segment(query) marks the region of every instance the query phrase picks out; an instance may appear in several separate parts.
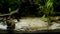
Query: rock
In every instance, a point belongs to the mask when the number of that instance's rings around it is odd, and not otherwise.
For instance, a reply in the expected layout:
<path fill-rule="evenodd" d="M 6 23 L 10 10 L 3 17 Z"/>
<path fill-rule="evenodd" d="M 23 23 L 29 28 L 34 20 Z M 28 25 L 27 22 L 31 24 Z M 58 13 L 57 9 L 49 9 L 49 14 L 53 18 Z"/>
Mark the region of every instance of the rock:
<path fill-rule="evenodd" d="M 51 26 L 48 28 L 52 30 L 56 29 L 60 29 L 60 24 L 58 23 L 53 22 Z"/>
<path fill-rule="evenodd" d="M 7 29 L 7 25 L 2 25 L 4 24 L 0 23 L 0 29 L 4 29 L 2 30 Z"/>
<path fill-rule="evenodd" d="M 16 23 L 16 24 L 15 28 L 16 26 L 15 30 L 19 30 L 20 28 L 20 31 L 22 27 L 23 30 L 27 30 L 25 31 L 30 30 L 31 32 L 31 30 L 35 31 L 36 30 L 40 30 L 47 29 L 48 23 L 41 20 L 39 19 L 41 18 L 27 18 L 23 19 L 20 19 L 20 22 Z"/>

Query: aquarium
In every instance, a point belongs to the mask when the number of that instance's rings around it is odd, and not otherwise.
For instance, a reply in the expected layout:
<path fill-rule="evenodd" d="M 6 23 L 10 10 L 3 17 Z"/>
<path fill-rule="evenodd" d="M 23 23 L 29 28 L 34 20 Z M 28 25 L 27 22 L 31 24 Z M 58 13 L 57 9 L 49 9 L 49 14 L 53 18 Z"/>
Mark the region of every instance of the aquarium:
<path fill-rule="evenodd" d="M 49 33 L 54 32 L 55 33 L 56 32 L 60 32 L 60 0 L 0 0 L 0 33 Z"/>

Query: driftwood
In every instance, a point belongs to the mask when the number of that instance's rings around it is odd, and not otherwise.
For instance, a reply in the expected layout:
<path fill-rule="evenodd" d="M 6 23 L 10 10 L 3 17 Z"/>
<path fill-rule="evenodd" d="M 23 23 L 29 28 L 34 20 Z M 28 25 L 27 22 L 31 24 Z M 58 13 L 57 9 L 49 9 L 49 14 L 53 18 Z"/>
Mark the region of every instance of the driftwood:
<path fill-rule="evenodd" d="M 12 13 L 4 14 L 0 14 L 0 17 L 9 16 L 13 15 L 11 14 L 17 13 L 19 9 L 16 10 L 11 12 Z"/>
<path fill-rule="evenodd" d="M 12 14 L 17 13 L 18 13 L 18 11 L 19 9 L 16 10 L 11 12 L 12 13 L 4 14 L 0 14 L 0 18 L 6 18 L 6 19 L 10 17 L 11 17 Z"/>

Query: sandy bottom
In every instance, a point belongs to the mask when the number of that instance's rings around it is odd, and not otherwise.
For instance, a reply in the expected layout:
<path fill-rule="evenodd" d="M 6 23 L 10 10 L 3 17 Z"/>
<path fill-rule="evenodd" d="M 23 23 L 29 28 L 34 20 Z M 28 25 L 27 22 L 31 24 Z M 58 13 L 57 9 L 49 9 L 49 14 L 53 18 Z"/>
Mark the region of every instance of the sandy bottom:
<path fill-rule="evenodd" d="M 48 26 L 48 22 L 45 22 L 43 21 L 39 18 L 24 18 L 19 20 L 21 21 L 19 22 L 16 21 L 18 20 L 12 20 L 16 22 L 15 26 L 16 24 L 15 29 L 17 31 L 32 31 L 41 30 L 45 30 L 52 29 L 52 30 L 56 29 L 60 29 L 60 24 L 58 23 L 52 23 L 52 25 L 50 26 Z M 0 29 L 7 29 L 7 25 L 2 25 L 4 24 L 0 23 Z"/>

